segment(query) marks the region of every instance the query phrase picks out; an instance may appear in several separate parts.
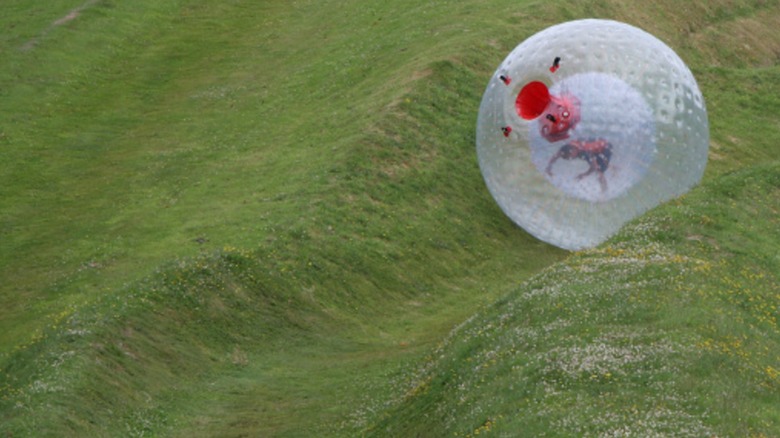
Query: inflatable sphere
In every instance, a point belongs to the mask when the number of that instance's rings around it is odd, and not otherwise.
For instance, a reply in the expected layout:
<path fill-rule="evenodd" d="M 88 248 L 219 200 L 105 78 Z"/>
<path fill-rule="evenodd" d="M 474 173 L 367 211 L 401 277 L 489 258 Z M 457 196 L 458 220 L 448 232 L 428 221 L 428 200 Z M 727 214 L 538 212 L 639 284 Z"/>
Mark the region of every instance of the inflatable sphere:
<path fill-rule="evenodd" d="M 677 55 L 661 41 L 636 27 L 609 20 L 586 19 L 555 25 L 532 36 L 515 48 L 500 65 L 488 85 L 480 107 L 477 129 L 477 152 L 480 168 L 490 192 L 504 212 L 517 224 L 539 239 L 565 249 L 576 250 L 596 246 L 618 231 L 626 222 L 665 201 L 683 194 L 700 181 L 706 164 L 709 140 L 708 121 L 703 97 L 691 72 Z"/>

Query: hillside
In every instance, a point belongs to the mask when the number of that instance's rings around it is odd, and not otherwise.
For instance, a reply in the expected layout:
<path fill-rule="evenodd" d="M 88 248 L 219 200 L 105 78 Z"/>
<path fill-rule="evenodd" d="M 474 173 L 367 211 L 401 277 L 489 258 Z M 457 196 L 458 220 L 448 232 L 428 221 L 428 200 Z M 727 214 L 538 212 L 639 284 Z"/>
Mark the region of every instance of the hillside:
<path fill-rule="evenodd" d="M 373 430 L 375 436 L 428 436 L 433 429 L 437 436 L 473 436 L 489 432 L 501 436 L 775 436 L 780 428 L 780 396 L 778 303 L 780 299 L 780 260 L 776 235 L 780 187 L 780 165 L 774 163 L 724 175 L 676 203 L 661 208 L 631 224 L 605 246 L 573 255 L 540 273 L 458 328 L 420 367 L 385 418 Z"/>
<path fill-rule="evenodd" d="M 276 1 L 60 1 L 46 3 L 18 0 L 2 18 L 0 165 L 3 244 L 0 255 L 0 433 L 10 436 L 353 436 L 361 433 L 392 436 L 467 436 L 479 433 L 648 434 L 779 435 L 778 383 L 778 187 L 776 149 L 780 136 L 779 1 L 657 2 L 647 7 L 614 1 L 575 2 L 445 1 L 440 2 Z M 474 155 L 474 124 L 481 94 L 498 61 L 522 39 L 555 22 L 588 16 L 621 19 L 657 35 L 688 61 L 707 99 L 712 135 L 710 163 L 701 187 L 639 219 L 602 247 L 573 255 L 538 242 L 505 219 L 486 191 Z"/>

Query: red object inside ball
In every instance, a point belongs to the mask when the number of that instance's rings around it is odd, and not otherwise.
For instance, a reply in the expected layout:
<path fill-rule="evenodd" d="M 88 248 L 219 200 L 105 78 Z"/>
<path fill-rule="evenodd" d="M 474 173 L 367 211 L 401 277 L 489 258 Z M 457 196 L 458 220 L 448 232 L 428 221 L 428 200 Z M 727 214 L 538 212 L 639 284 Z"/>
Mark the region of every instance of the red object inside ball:
<path fill-rule="evenodd" d="M 518 94 L 515 104 L 515 108 L 519 116 L 526 120 L 531 120 L 537 118 L 544 112 L 551 100 L 551 98 L 548 87 L 544 83 L 537 81 L 533 81 L 525 85 Z"/>

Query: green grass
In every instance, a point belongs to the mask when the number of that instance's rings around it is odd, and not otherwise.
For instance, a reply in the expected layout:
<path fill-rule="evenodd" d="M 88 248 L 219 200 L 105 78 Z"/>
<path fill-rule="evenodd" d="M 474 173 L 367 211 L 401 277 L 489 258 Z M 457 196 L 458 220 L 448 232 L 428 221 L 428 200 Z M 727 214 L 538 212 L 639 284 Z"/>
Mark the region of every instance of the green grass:
<path fill-rule="evenodd" d="M 432 430 L 438 436 L 474 436 L 480 433 L 571 436 L 660 435 L 699 436 L 774 436 L 780 428 L 780 397 L 778 305 L 780 301 L 780 264 L 776 241 L 766 240 L 778 227 L 777 208 L 780 197 L 780 166 L 776 163 L 729 174 L 697 190 L 682 201 L 660 208 L 631 224 L 605 246 L 578 253 L 543 271 L 460 327 L 421 366 L 417 374 L 397 393 L 395 406 L 372 430 L 374 436 L 425 436 Z"/>
<path fill-rule="evenodd" d="M 17 2 L 3 10 L 0 79 L 0 401 L 0 433 L 16 436 L 266 436 L 443 435 L 507 432 L 616 433 L 620 431 L 730 435 L 778 435 L 778 297 L 776 144 L 780 138 L 776 24 L 779 2 L 723 1 L 633 5 L 610 1 L 553 3 L 496 1 L 389 2 L 109 1 Z M 522 39 L 554 22 L 588 16 L 613 18 L 639 25 L 669 43 L 691 66 L 707 98 L 713 143 L 703 186 L 640 219 L 603 247 L 572 255 L 540 243 L 512 225 L 491 200 L 479 175 L 473 145 L 476 108 L 495 65 Z"/>

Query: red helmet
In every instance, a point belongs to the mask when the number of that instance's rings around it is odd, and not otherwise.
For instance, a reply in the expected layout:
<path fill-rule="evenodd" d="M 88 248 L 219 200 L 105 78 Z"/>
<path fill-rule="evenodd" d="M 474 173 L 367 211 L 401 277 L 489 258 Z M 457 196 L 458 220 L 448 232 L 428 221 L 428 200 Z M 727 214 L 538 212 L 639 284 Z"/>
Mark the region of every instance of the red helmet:
<path fill-rule="evenodd" d="M 559 97 L 550 95 L 550 101 L 544 112 L 545 117 L 540 120 L 541 128 L 541 133 L 548 141 L 553 142 L 569 138 L 569 131 L 577 126 L 581 118 L 580 111 L 580 101 L 574 96 L 568 93 L 564 93 Z"/>
<path fill-rule="evenodd" d="M 517 114 L 525 120 L 532 120 L 544 116 L 540 120 L 542 136 L 552 143 L 569 137 L 569 130 L 573 129 L 580 121 L 580 101 L 573 95 L 567 92 L 559 96 L 550 95 L 547 85 L 539 81 L 533 81 L 523 87 L 516 98 L 515 107 Z"/>

